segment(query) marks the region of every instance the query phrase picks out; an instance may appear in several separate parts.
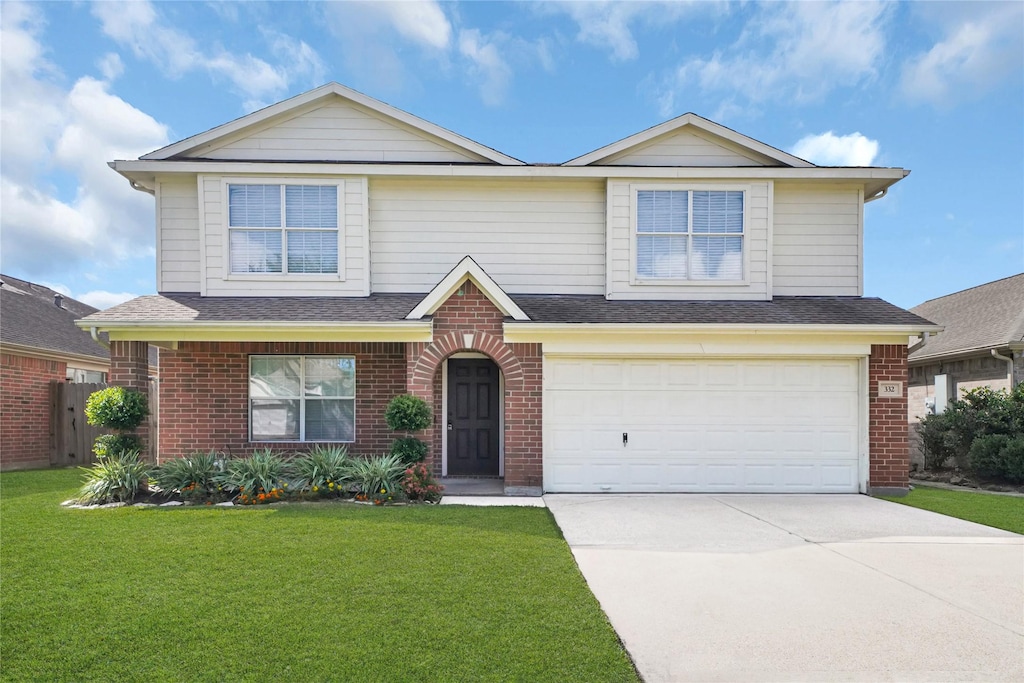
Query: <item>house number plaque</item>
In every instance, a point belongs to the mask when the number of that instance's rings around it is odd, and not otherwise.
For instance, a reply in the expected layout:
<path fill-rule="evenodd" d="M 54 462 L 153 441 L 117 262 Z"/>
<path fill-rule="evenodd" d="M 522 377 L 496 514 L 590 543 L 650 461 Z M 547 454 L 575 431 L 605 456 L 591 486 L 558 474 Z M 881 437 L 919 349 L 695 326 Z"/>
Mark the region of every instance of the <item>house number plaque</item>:
<path fill-rule="evenodd" d="M 903 396 L 903 382 L 885 381 L 878 381 L 878 397 L 883 398 L 899 398 Z"/>

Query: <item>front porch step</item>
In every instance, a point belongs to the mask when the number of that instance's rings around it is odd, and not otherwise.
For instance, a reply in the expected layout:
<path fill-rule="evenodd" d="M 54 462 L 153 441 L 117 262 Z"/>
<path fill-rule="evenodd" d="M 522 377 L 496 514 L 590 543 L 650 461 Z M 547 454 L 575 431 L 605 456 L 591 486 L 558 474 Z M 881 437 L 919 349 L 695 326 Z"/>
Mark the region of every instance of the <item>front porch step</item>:
<path fill-rule="evenodd" d="M 438 481 L 445 487 L 443 494 L 447 496 L 504 496 L 504 479 L 500 477 L 443 477 Z"/>

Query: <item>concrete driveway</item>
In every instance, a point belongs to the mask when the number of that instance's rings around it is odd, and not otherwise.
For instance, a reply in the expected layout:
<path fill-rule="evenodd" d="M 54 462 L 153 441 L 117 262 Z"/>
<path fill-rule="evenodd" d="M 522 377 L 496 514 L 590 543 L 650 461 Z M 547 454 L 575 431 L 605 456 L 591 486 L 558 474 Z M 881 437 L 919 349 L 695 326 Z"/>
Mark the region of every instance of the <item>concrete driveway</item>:
<path fill-rule="evenodd" d="M 646 681 L 1024 681 L 1024 536 L 860 495 L 549 495 L 545 497 L 588 582 Z"/>

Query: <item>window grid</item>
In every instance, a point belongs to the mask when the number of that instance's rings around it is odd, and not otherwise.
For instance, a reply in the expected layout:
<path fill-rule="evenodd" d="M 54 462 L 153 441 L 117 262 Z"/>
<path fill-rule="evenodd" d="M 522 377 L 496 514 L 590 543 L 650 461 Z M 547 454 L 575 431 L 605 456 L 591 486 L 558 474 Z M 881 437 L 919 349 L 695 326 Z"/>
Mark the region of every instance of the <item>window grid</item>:
<path fill-rule="evenodd" d="M 267 273 L 278 274 L 340 274 L 338 210 L 339 185 L 304 185 L 231 183 L 227 185 L 228 201 L 228 267 L 231 274 Z M 300 250 L 315 243 L 322 249 L 326 240 L 329 252 L 316 257 Z M 334 195 L 330 211 L 324 212 L 325 190 Z M 296 249 L 289 245 L 289 234 L 303 246 Z M 263 265 L 253 266 L 254 259 Z"/>
<path fill-rule="evenodd" d="M 356 392 L 355 357 L 348 355 L 278 355 L 250 355 L 249 360 L 249 394 L 248 401 L 249 423 L 249 441 L 259 443 L 354 443 L 356 439 Z M 306 440 L 306 401 L 337 400 L 350 400 L 352 404 L 352 440 Z M 299 415 L 298 419 L 299 433 L 298 439 L 270 439 L 266 438 L 254 439 L 253 428 L 252 407 L 255 400 L 297 400 L 299 404 Z M 290 359 L 299 359 L 299 387 L 298 394 L 293 396 L 252 397 L 253 363 L 265 359 Z M 343 359 L 351 359 L 353 364 L 353 378 L 351 396 L 319 396 L 307 393 L 306 384 L 306 360 L 319 358 L 334 360 Z"/>
<path fill-rule="evenodd" d="M 664 280 L 683 279 L 693 281 L 728 281 L 741 280 L 744 276 L 744 248 L 746 195 L 742 190 L 644 190 L 636 190 L 636 225 L 635 234 L 636 256 L 635 275 L 641 279 Z M 694 270 L 694 255 L 706 260 L 718 256 L 720 269 L 726 254 L 735 253 L 739 260 L 732 272 L 726 272 L 724 278 L 708 275 L 708 262 L 701 263 L 703 275 Z M 669 256 L 666 274 L 656 274 L 655 257 L 661 254 Z M 641 271 L 641 258 L 644 251 L 649 251 L 651 260 L 645 273 Z M 678 263 L 672 258 L 674 251 L 676 258 L 683 253 L 684 263 Z M 662 251 L 655 249 L 660 244 Z"/>

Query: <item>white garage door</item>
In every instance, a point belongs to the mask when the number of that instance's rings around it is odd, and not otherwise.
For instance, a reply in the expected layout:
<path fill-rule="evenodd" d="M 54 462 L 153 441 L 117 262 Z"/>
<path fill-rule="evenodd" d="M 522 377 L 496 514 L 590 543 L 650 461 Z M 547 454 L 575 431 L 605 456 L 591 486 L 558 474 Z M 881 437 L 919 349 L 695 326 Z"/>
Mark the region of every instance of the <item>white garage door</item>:
<path fill-rule="evenodd" d="M 544 430 L 544 486 L 550 492 L 858 492 L 858 364 L 856 360 L 634 360 L 549 357 L 545 357 Z"/>

